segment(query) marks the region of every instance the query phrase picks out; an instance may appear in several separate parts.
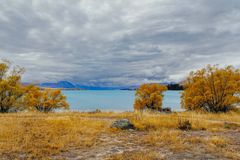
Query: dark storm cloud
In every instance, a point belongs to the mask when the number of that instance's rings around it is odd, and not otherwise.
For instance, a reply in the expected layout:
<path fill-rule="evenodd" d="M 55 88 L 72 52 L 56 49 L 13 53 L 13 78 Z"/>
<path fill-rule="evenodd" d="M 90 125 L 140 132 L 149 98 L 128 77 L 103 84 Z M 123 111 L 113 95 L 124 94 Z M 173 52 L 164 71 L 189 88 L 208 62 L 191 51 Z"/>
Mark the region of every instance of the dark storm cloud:
<path fill-rule="evenodd" d="M 240 0 L 234 0 L 153 0 L 61 0 L 57 1 L 53 0 L 34 0 L 30 1 L 24 0 L 0 0 L 0 58 L 7 58 L 20 65 L 25 67 L 27 71 L 24 77 L 24 81 L 34 82 L 68 80 L 86 85 L 132 85 L 147 82 L 180 81 L 191 70 L 200 68 L 208 64 L 233 65 L 240 68 L 240 58 L 239 54 L 240 48 Z"/>

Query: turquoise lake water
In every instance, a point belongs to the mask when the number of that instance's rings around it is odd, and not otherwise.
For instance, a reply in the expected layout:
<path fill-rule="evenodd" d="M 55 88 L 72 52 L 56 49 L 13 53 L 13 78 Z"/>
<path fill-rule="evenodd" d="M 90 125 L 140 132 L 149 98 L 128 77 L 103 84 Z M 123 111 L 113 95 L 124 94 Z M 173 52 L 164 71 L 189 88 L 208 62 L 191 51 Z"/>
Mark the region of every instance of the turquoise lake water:
<path fill-rule="evenodd" d="M 64 94 L 67 98 L 68 103 L 70 104 L 70 108 L 71 110 L 80 111 L 93 111 L 97 109 L 99 109 L 103 111 L 133 111 L 134 97 L 135 91 L 119 90 L 79 90 L 77 91 L 63 91 Z M 175 111 L 179 111 L 181 110 L 180 105 L 180 91 L 168 91 L 164 93 L 165 97 L 164 95 L 163 107 L 170 107 Z"/>

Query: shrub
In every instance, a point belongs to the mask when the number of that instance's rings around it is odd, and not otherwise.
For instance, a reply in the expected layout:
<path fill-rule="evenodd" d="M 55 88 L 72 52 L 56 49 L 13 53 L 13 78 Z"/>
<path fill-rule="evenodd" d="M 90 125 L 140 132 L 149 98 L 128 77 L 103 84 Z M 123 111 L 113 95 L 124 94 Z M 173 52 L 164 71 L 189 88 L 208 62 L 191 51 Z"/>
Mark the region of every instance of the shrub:
<path fill-rule="evenodd" d="M 26 105 L 29 109 L 33 109 L 37 110 L 41 112 L 49 112 L 54 110 L 55 109 L 68 109 L 69 107 L 68 103 L 66 101 L 66 97 L 62 94 L 60 89 L 47 89 L 49 88 L 43 89 L 42 90 L 38 87 L 34 86 L 30 86 L 27 88 L 29 88 L 27 92 L 25 98 L 24 96 L 24 101 Z"/>
<path fill-rule="evenodd" d="M 230 66 L 223 68 L 218 68 L 218 66 L 210 66 L 210 65 L 202 69 L 195 72 L 191 72 L 187 79 L 183 82 L 184 88 L 182 95 L 182 107 L 188 110 L 201 110 L 211 112 L 226 112 L 234 108 L 236 104 L 240 103 L 240 71 Z"/>
<path fill-rule="evenodd" d="M 134 109 L 137 110 L 151 109 L 152 110 L 161 110 L 162 106 L 163 94 L 163 92 L 167 90 L 167 87 L 159 84 L 144 84 L 140 86 L 138 90 L 137 88 L 135 95 L 136 97 L 134 105 Z"/>
<path fill-rule="evenodd" d="M 21 105 L 23 94 L 24 96 L 24 90 L 20 82 L 22 73 L 24 72 L 24 69 L 16 66 L 11 68 L 11 64 L 9 61 L 3 60 L 0 64 L 0 112 L 9 112 L 18 110 L 23 106 Z"/>
<path fill-rule="evenodd" d="M 171 111 L 173 110 L 169 107 L 165 107 L 167 108 L 162 108 L 162 112 L 169 113 L 173 112 Z"/>
<path fill-rule="evenodd" d="M 191 122 L 188 120 L 183 120 L 179 119 L 178 124 L 178 129 L 183 130 L 191 130 L 192 128 Z"/>

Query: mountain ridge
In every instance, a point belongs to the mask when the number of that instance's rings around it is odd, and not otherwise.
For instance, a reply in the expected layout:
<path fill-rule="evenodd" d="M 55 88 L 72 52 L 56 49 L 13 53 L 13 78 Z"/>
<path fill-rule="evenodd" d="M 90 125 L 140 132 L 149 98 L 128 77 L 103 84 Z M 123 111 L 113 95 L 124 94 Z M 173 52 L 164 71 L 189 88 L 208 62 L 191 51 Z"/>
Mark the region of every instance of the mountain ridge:
<path fill-rule="evenodd" d="M 116 87 L 98 86 L 91 86 L 76 84 L 73 83 L 68 81 L 58 81 L 60 82 L 53 83 L 49 82 L 37 84 L 39 86 L 42 88 L 53 88 L 70 89 L 74 89 L 91 90 L 136 90 L 139 86 L 140 85 L 130 86 Z M 170 83 L 164 82 L 166 83 L 160 83 L 167 86 L 169 90 L 182 90 L 183 88 L 180 84 L 172 82 Z"/>

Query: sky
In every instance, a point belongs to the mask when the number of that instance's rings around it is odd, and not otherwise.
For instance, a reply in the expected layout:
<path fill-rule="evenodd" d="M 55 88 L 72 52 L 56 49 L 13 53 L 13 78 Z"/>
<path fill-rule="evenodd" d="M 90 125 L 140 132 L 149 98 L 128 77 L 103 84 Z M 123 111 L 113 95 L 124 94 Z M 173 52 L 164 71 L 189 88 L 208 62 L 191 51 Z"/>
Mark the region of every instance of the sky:
<path fill-rule="evenodd" d="M 0 0 L 0 58 L 5 58 L 25 68 L 26 72 L 23 77 L 23 82 L 54 82 L 62 80 L 66 80 L 84 85 L 97 86 L 118 86 L 135 85 L 143 83 L 164 82 L 180 82 L 187 76 L 190 71 L 204 67 L 208 64 L 217 64 L 221 66 L 232 65 L 240 68 L 240 0 L 118 0 L 15 0 Z"/>

